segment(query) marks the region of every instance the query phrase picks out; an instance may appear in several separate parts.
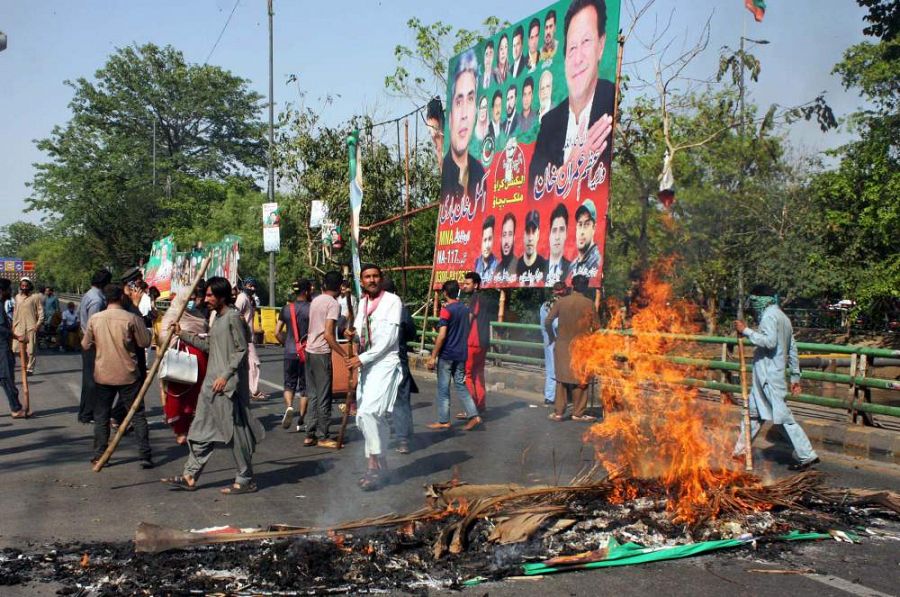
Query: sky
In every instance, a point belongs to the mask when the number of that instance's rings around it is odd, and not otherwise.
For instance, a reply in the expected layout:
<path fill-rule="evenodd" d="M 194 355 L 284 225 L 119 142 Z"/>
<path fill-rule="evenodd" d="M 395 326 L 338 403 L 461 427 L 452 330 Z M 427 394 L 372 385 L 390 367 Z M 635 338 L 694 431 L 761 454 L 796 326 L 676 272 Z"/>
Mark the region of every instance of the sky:
<path fill-rule="evenodd" d="M 249 80 L 251 88 L 268 95 L 268 32 L 265 0 L 240 0 L 214 52 L 210 54 L 236 1 L 229 0 L 0 0 L 0 30 L 8 35 L 8 49 L 0 53 L 0 226 L 19 220 L 40 221 L 40 214 L 24 212 L 35 163 L 47 160 L 33 143 L 67 121 L 72 91 L 63 81 L 91 76 L 117 48 L 143 43 L 170 44 L 182 51 L 189 62 L 215 64 Z M 408 112 L 415 105 L 409 100 L 392 97 L 384 90 L 384 77 L 395 69 L 394 46 L 413 42 L 405 22 L 414 15 L 427 24 L 439 20 L 456 27 L 475 28 L 490 14 L 515 23 L 548 4 L 542 0 L 455 0 L 446 3 L 432 0 L 346 0 L 340 1 L 274 0 L 275 109 L 298 100 L 298 87 L 285 84 L 289 74 L 296 74 L 310 106 L 318 106 L 317 98 L 329 95 L 336 99 L 322 112 L 326 124 L 337 124 L 356 114 L 370 114 L 382 119 Z M 689 74 L 702 78 L 715 71 L 721 46 L 737 47 L 741 35 L 771 42 L 755 50 L 763 66 L 759 82 L 749 89 L 753 100 L 761 104 L 795 105 L 808 101 L 824 90 L 837 116 L 847 115 L 861 104 L 858 95 L 844 91 L 831 70 L 846 48 L 862 40 L 863 12 L 852 0 L 770 0 L 763 23 L 755 23 L 741 0 L 695 0 L 688 2 L 657 0 L 640 21 L 624 50 L 625 73 L 652 75 L 648 62 L 632 63 L 647 53 L 638 40 L 650 40 L 653 31 L 671 20 L 666 38 L 674 40 L 673 51 L 696 40 L 706 20 L 711 17 L 709 49 L 692 64 Z M 803 153 L 820 152 L 849 140 L 845 130 L 822 133 L 812 124 L 801 122 L 788 130 L 789 141 Z M 629 25 L 632 0 L 622 0 L 622 27 Z"/>

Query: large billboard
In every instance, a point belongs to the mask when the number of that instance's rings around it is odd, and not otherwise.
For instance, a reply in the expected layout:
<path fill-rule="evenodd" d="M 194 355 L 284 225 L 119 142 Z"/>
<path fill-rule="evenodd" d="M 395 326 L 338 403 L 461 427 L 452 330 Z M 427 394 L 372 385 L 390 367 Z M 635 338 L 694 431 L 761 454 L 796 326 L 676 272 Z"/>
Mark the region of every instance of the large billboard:
<path fill-rule="evenodd" d="M 493 35 L 449 60 L 444 150 L 436 258 L 436 287 L 449 279 L 461 279 L 468 270 L 481 274 L 483 287 L 549 287 L 559 280 L 569 283 L 574 275 L 586 275 L 594 288 L 601 284 L 609 188 L 620 0 L 563 0 Z"/>

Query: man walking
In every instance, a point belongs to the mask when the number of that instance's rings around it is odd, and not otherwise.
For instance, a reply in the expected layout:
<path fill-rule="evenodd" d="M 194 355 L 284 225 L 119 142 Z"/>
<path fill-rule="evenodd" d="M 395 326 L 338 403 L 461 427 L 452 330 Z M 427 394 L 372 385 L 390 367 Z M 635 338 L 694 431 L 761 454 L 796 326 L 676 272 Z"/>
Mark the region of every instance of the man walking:
<path fill-rule="evenodd" d="M 438 369 L 437 421 L 426 426 L 431 429 L 436 430 L 450 429 L 450 391 L 451 379 L 455 386 L 457 396 L 462 404 L 467 422 L 463 428 L 467 431 L 474 429 L 482 423 L 478 410 L 466 386 L 465 379 L 465 371 L 468 352 L 467 345 L 471 327 L 469 309 L 458 300 L 459 284 L 454 280 L 447 280 L 442 287 L 445 303 L 440 312 L 438 325 L 439 331 L 432 354 L 427 363 L 427 367 L 431 370 Z"/>
<path fill-rule="evenodd" d="M 20 292 L 16 296 L 13 317 L 13 327 L 14 337 L 13 350 L 17 353 L 21 352 L 20 345 L 24 345 L 26 356 L 26 362 L 21 363 L 22 368 L 27 370 L 27 374 L 32 375 L 35 370 L 37 342 L 37 332 L 43 321 L 43 312 L 42 299 L 43 295 L 34 293 L 34 286 L 29 278 L 22 278 L 20 282 Z"/>
<path fill-rule="evenodd" d="M 336 337 L 337 322 L 340 316 L 340 308 L 337 298 L 340 292 L 342 277 L 338 271 L 331 271 L 325 274 L 323 285 L 323 292 L 314 298 L 309 309 L 309 323 L 308 340 L 306 348 L 306 387 L 309 398 L 309 409 L 304 446 L 320 446 L 326 448 L 335 449 L 339 447 L 336 441 L 330 437 L 330 425 L 332 409 L 332 351 L 346 360 L 347 356 Z"/>
<path fill-rule="evenodd" d="M 96 271 L 91 280 L 91 287 L 81 298 L 78 317 L 83 335 L 87 333 L 87 328 L 90 318 L 106 308 L 106 300 L 102 289 L 112 281 L 112 275 L 107 269 Z M 90 424 L 94 419 L 93 411 L 95 393 L 94 370 L 96 355 L 96 350 L 92 347 L 82 351 L 82 383 L 78 417 L 79 423 Z"/>
<path fill-rule="evenodd" d="M 308 334 L 310 306 L 309 299 L 312 284 L 306 279 L 300 279 L 293 286 L 295 301 L 286 305 L 281 310 L 275 336 L 284 347 L 284 390 L 285 412 L 282 419 L 282 428 L 290 429 L 294 413 L 293 405 L 295 392 L 300 392 L 298 431 L 307 412 L 308 402 L 306 387 L 306 346 Z"/>
<path fill-rule="evenodd" d="M 207 280 L 205 303 L 216 315 L 207 337 L 185 332 L 176 324 L 175 331 L 182 340 L 209 354 L 206 376 L 198 401 L 197 410 L 188 434 L 189 455 L 181 476 L 160 480 L 174 489 L 195 491 L 198 478 L 210 457 L 216 444 L 230 446 L 237 470 L 233 485 L 221 490 L 223 494 L 232 495 L 256 492 L 257 487 L 253 479 L 252 458 L 257 443 L 264 438 L 264 429 L 250 412 L 249 372 L 248 357 L 251 333 L 245 321 L 231 305 L 232 300 L 231 285 L 224 277 L 213 277 Z"/>
<path fill-rule="evenodd" d="M 28 414 L 23 408 L 18 399 L 18 391 L 15 384 L 15 357 L 11 350 L 12 332 L 12 323 L 5 310 L 0 307 L 0 382 L 9 402 L 11 417 L 15 419 L 27 418 Z M 0 305 L 4 304 L 11 296 L 12 285 L 10 279 L 0 278 Z"/>
<path fill-rule="evenodd" d="M 781 426 L 794 448 L 793 456 L 798 461 L 789 466 L 789 470 L 802 471 L 818 463 L 819 459 L 802 427 L 796 422 L 786 402 L 788 391 L 785 368 L 789 368 L 791 380 L 790 393 L 796 395 L 801 392 L 799 358 L 790 320 L 779 307 L 776 292 L 768 285 L 757 285 L 751 291 L 750 302 L 759 323 L 758 330 L 753 330 L 740 320 L 735 321 L 735 330 L 747 338 L 756 347 L 753 358 L 752 387 L 750 394 L 750 431 L 751 443 L 760 431 L 762 421 L 768 421 Z M 746 448 L 744 444 L 745 430 L 743 420 L 740 434 L 734 450 L 734 456 L 743 460 Z"/>
<path fill-rule="evenodd" d="M 250 332 L 250 341 L 248 346 L 249 380 L 251 396 L 253 400 L 261 400 L 266 397 L 259 391 L 260 361 L 255 346 L 255 323 L 256 303 L 254 297 L 256 290 L 256 282 L 254 278 L 248 277 L 243 280 L 243 290 L 239 292 L 235 300 L 234 307 L 247 325 Z"/>
<path fill-rule="evenodd" d="M 551 298 L 541 305 L 539 313 L 539 321 L 541 328 L 544 352 L 545 374 L 544 397 L 544 405 L 548 407 L 555 404 L 557 386 L 554 361 L 555 341 L 551 339 L 545 327 L 547 317 L 553 305 L 561 298 L 566 295 L 566 288 L 563 282 L 558 281 L 553 285 Z M 554 335 L 558 333 L 558 318 L 552 322 Z"/>
<path fill-rule="evenodd" d="M 481 292 L 481 277 L 475 272 L 467 272 L 462 283 L 462 292 L 468 296 L 468 307 L 470 314 L 471 325 L 467 340 L 467 354 L 465 370 L 466 387 L 479 413 L 483 413 L 486 409 L 485 366 L 486 356 L 490 348 L 490 324 L 496 317 L 496 306 L 489 296 Z M 464 412 L 456 415 L 460 419 L 467 419 L 468 415 Z"/>
<path fill-rule="evenodd" d="M 402 369 L 399 356 L 399 343 L 402 307 L 402 300 L 396 295 L 382 289 L 382 273 L 379 266 L 372 264 L 364 264 L 361 269 L 361 281 L 364 292 L 355 318 L 354 329 L 348 331 L 348 335 L 359 334 L 359 355 L 348 360 L 348 367 L 359 369 L 357 424 L 365 439 L 365 454 L 367 458 L 367 472 L 359 482 L 361 489 L 369 491 L 379 488 L 383 483 L 387 465 L 385 453 L 390 429 L 387 417 L 393 410 L 402 378 Z"/>
<path fill-rule="evenodd" d="M 555 412 L 548 417 L 552 420 L 558 422 L 563 420 L 568 401 L 572 402 L 572 421 L 592 421 L 597 418 L 585 413 L 587 402 L 587 384 L 578 379 L 572 371 L 570 347 L 572 341 L 579 335 L 592 332 L 600 327 L 592 301 L 584 295 L 588 290 L 589 279 L 584 276 L 578 275 L 573 277 L 574 292 L 557 300 L 550 309 L 544 322 L 544 329 L 550 343 L 555 343 L 554 355 L 555 359 L 554 367 L 557 384 L 555 400 Z M 553 322 L 559 320 L 557 332 L 553 328 Z"/>
<path fill-rule="evenodd" d="M 151 337 L 141 318 L 123 308 L 123 288 L 119 285 L 108 284 L 103 290 L 107 306 L 105 311 L 95 314 L 89 321 L 81 346 L 85 351 L 95 348 L 96 352 L 94 372 L 95 390 L 94 413 L 94 456 L 91 462 L 96 463 L 106 450 L 110 433 L 110 414 L 114 400 L 118 396 L 125 408 L 130 408 L 142 385 L 144 374 L 140 369 L 137 353 L 150 345 Z M 151 455 L 148 427 L 143 401 L 131 419 L 140 454 L 142 468 L 148 469 L 154 467 Z"/>

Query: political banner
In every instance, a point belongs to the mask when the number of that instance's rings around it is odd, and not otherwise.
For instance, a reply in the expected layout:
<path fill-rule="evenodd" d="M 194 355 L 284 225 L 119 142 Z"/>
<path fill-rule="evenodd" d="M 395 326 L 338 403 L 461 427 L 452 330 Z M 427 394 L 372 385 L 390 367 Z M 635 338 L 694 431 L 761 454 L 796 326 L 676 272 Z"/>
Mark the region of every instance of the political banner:
<path fill-rule="evenodd" d="M 33 283 L 37 281 L 36 263 L 33 261 L 24 260 L 14 257 L 0 257 L 0 276 L 9 279 L 14 283 L 20 282 L 22 278 L 29 278 Z"/>
<path fill-rule="evenodd" d="M 150 255 L 144 269 L 144 279 L 149 287 L 156 287 L 162 295 L 166 295 L 171 289 L 171 283 L 172 273 L 175 261 L 175 244 L 172 236 L 168 236 L 153 242 Z"/>
<path fill-rule="evenodd" d="M 436 289 L 447 279 L 462 279 L 467 270 L 479 273 L 484 287 L 544 287 L 562 281 L 570 285 L 573 275 L 585 275 L 593 288 L 601 285 L 610 178 L 617 44 L 620 0 L 562 0 L 488 38 L 449 60 L 444 149 L 435 270 Z"/>
<path fill-rule="evenodd" d="M 173 294 L 190 287 L 194 277 L 204 259 L 208 255 L 212 257 L 210 264 L 205 274 L 206 279 L 217 276 L 226 278 L 234 287 L 237 283 L 240 254 L 240 237 L 233 235 L 226 235 L 222 241 L 215 243 L 208 243 L 200 249 L 175 253 L 173 261 L 170 290 Z"/>
<path fill-rule="evenodd" d="M 262 206 L 263 230 L 263 244 L 264 252 L 278 252 L 280 249 L 280 215 L 277 203 L 264 203 Z"/>

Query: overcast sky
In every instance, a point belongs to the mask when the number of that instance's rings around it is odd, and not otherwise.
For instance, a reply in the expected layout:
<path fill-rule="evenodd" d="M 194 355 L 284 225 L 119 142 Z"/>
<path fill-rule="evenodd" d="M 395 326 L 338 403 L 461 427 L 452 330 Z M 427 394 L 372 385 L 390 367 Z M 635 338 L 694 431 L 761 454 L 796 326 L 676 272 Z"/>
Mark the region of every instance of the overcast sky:
<path fill-rule="evenodd" d="M 39 221 L 39 215 L 23 213 L 34 163 L 45 160 L 32 141 L 47 136 L 54 125 L 67 122 L 72 91 L 62 81 L 92 75 L 116 48 L 149 42 L 172 45 L 184 53 L 188 61 L 202 63 L 210 53 L 234 5 L 234 0 L 0 0 L 0 29 L 8 35 L 8 49 L 0 54 L 0 132 L 0 226 L 20 219 Z M 412 42 L 405 23 L 413 15 L 428 23 L 439 19 L 454 26 L 476 28 L 488 14 L 515 22 L 540 9 L 546 2 L 538 0 L 455 0 L 451 2 L 398 0 L 345 0 L 341 1 L 275 0 L 275 98 L 278 106 L 297 99 L 297 88 L 285 85 L 287 74 L 296 73 L 309 97 L 339 96 L 324 115 L 331 125 L 356 114 L 372 113 L 381 118 L 407 112 L 413 104 L 386 95 L 382 81 L 394 68 L 394 45 Z M 843 91 L 831 68 L 847 47 L 862 40 L 863 12 L 852 0 L 771 0 L 763 23 L 755 23 L 741 0 L 699 0 L 680 2 L 658 0 L 637 29 L 640 37 L 648 40 L 655 25 L 671 20 L 668 36 L 679 41 L 695 39 L 706 19 L 712 14 L 710 48 L 693 66 L 695 76 L 714 72 L 721 46 L 737 46 L 741 34 L 772 42 L 757 49 L 763 68 L 759 83 L 751 89 L 754 100 L 766 106 L 774 102 L 787 106 L 807 101 L 823 90 L 839 117 L 858 107 L 859 97 Z M 268 94 L 266 0 L 240 0 L 230 23 L 209 61 L 249 80 L 254 90 Z M 836 146 L 848 138 L 844 131 L 821 134 L 813 124 L 798 124 L 790 129 L 790 141 L 803 151 L 813 152 Z M 635 38 L 625 45 L 626 64 L 645 53 Z M 624 0 L 622 26 L 628 25 L 628 0 Z M 633 68 L 647 69 L 646 62 Z"/>

